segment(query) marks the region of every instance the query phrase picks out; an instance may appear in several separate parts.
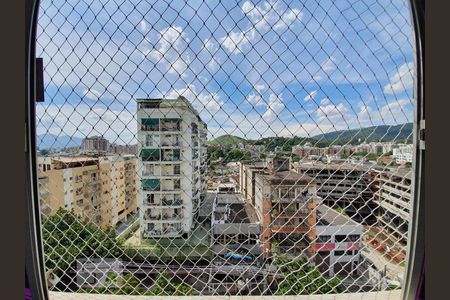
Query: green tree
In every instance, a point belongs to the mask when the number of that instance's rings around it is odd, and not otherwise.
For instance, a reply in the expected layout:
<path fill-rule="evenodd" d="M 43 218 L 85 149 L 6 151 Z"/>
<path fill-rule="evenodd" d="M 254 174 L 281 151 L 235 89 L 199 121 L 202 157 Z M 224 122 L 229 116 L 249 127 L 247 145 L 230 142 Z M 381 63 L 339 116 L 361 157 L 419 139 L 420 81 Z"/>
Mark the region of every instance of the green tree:
<path fill-rule="evenodd" d="M 311 294 L 342 293 L 344 290 L 339 279 L 335 277 L 328 279 L 323 276 L 316 267 L 309 265 L 307 257 L 303 256 L 293 260 L 282 254 L 275 254 L 274 264 L 278 267 L 285 277 L 278 286 L 276 293 L 276 295 L 288 295 Z"/>
<path fill-rule="evenodd" d="M 160 271 L 156 279 L 154 287 L 149 291 L 145 293 L 145 295 L 160 296 L 188 296 L 193 294 L 192 289 L 185 284 L 181 283 L 175 283 L 168 275 L 166 271 Z"/>
<path fill-rule="evenodd" d="M 44 220 L 42 227 L 44 254 L 45 265 L 47 269 L 53 270 L 54 274 L 64 280 L 74 280 L 67 275 L 76 271 L 75 261 L 79 258 L 118 258 L 122 255 L 121 242 L 117 240 L 115 231 L 111 228 L 101 229 L 97 225 L 83 221 L 72 212 L 60 208 L 55 215 L 50 216 Z M 62 288 L 68 284 L 61 284 Z"/>

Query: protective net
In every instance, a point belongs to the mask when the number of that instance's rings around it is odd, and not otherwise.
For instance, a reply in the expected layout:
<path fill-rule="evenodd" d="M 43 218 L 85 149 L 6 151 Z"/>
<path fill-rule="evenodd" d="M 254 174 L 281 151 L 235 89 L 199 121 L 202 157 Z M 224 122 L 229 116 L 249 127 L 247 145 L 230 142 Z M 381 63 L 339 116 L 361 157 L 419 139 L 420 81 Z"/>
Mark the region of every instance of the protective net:
<path fill-rule="evenodd" d="M 404 273 L 411 197 L 414 65 L 413 34 L 407 1 L 322 1 L 191 1 L 41 0 L 36 53 L 44 61 L 45 101 L 36 105 L 39 185 L 44 256 L 49 291 L 130 295 L 282 295 L 351 293 L 400 289 Z"/>

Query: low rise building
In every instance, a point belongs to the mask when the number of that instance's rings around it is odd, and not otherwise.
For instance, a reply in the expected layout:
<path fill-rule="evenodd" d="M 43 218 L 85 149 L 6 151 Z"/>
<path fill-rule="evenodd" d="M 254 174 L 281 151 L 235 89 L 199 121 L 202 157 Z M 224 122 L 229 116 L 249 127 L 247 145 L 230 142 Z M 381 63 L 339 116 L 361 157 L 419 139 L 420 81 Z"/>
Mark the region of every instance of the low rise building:
<path fill-rule="evenodd" d="M 317 251 L 316 260 L 316 264 L 318 268 L 329 276 L 340 275 L 358 275 L 359 269 L 361 243 L 361 239 L 363 232 L 363 226 L 326 205 L 321 204 L 317 206 L 317 224 L 316 229 L 317 241 L 315 246 Z"/>
<path fill-rule="evenodd" d="M 408 163 L 412 163 L 413 157 L 413 144 L 405 144 L 407 145 L 402 145 L 397 148 L 393 149 L 393 154 L 392 156 L 396 163 L 401 164 Z"/>
<path fill-rule="evenodd" d="M 373 194 L 370 188 L 371 178 L 370 167 L 361 163 L 355 164 L 346 163 L 330 164 L 315 162 L 296 162 L 292 164 L 292 169 L 300 174 L 305 174 L 313 178 L 317 185 L 317 195 L 322 199 L 323 203 L 331 207 L 335 208 L 339 207 L 355 220 L 361 222 L 372 224 L 376 221 L 375 213 L 377 205 L 373 201 Z"/>
<path fill-rule="evenodd" d="M 231 250 L 242 249 L 246 252 L 256 255 L 261 254 L 261 246 L 258 242 L 260 237 L 261 229 L 254 209 L 249 203 L 245 203 L 237 193 L 220 193 L 215 196 L 212 210 L 211 223 L 213 234 L 213 249 L 214 253 L 221 256 L 226 254 Z"/>
<path fill-rule="evenodd" d="M 391 169 L 373 170 L 375 178 L 374 185 L 376 190 L 375 195 L 375 200 L 379 207 L 377 217 L 378 223 L 383 230 L 388 233 L 389 237 L 393 237 L 395 241 L 406 245 L 407 241 L 409 217 L 411 206 L 411 180 L 412 170 L 409 168 L 393 168 Z"/>
<path fill-rule="evenodd" d="M 51 215 L 61 209 L 72 210 L 86 221 L 94 223 L 102 227 L 109 226 L 115 227 L 133 214 L 137 213 L 136 160 L 135 156 L 74 157 L 38 157 L 38 176 L 41 210 L 45 217 Z"/>
<path fill-rule="evenodd" d="M 310 177 L 289 170 L 290 159 L 270 157 L 265 162 L 248 164 L 242 164 L 240 178 L 244 177 L 248 180 L 242 180 L 241 193 L 245 200 L 255 208 L 256 215 L 261 225 L 261 237 L 262 249 L 264 257 L 270 257 L 274 250 L 294 254 L 306 253 L 310 257 L 314 255 L 315 227 L 316 222 L 315 207 L 317 201 L 316 186 Z"/>

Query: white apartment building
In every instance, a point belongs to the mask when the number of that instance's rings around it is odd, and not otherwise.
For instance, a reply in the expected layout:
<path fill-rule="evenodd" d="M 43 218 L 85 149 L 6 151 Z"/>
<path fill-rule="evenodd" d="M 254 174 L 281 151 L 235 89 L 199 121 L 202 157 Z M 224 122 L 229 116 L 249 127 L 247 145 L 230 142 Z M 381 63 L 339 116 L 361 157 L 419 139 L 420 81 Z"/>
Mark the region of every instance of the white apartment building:
<path fill-rule="evenodd" d="M 206 197 L 207 184 L 205 179 L 206 171 L 206 140 L 207 132 L 206 125 L 200 118 L 198 113 L 184 96 L 176 99 L 138 99 L 137 119 L 138 123 L 138 148 L 139 153 L 138 166 L 138 176 L 140 177 L 138 201 L 140 212 L 141 237 L 145 239 L 159 237 L 167 238 L 188 237 L 194 227 L 194 223 L 200 203 Z"/>
<path fill-rule="evenodd" d="M 343 215 L 331 208 L 325 205 L 317 205 L 317 223 L 316 227 L 317 241 L 315 245 L 317 253 L 316 259 L 316 263 L 318 267 L 322 272 L 326 272 L 328 276 L 333 276 L 337 274 L 345 277 L 347 274 L 358 275 L 358 268 L 360 259 L 361 239 L 364 229 L 362 225 Z"/>
<path fill-rule="evenodd" d="M 399 164 L 408 162 L 412 164 L 413 154 L 413 144 L 407 144 L 405 145 L 401 145 L 397 148 L 393 149 L 393 159 L 395 159 L 396 163 L 400 163 Z"/>

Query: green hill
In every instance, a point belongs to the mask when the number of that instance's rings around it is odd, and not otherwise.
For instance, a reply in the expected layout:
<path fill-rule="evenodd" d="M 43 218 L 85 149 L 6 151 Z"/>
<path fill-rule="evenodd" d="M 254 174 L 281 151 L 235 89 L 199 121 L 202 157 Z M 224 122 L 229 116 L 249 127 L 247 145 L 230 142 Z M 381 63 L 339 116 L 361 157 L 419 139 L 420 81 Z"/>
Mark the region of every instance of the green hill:
<path fill-rule="evenodd" d="M 225 147 L 230 147 L 237 144 L 241 143 L 246 144 L 247 142 L 248 141 L 243 138 L 231 135 L 222 135 L 208 142 L 209 145 L 221 145 Z"/>
<path fill-rule="evenodd" d="M 329 143 L 336 144 L 358 144 L 361 142 L 389 142 L 393 141 L 402 142 L 412 142 L 413 123 L 404 123 L 406 124 L 394 125 L 382 125 L 350 130 L 341 130 L 315 136 L 312 138 L 322 143 L 329 144 Z"/>

